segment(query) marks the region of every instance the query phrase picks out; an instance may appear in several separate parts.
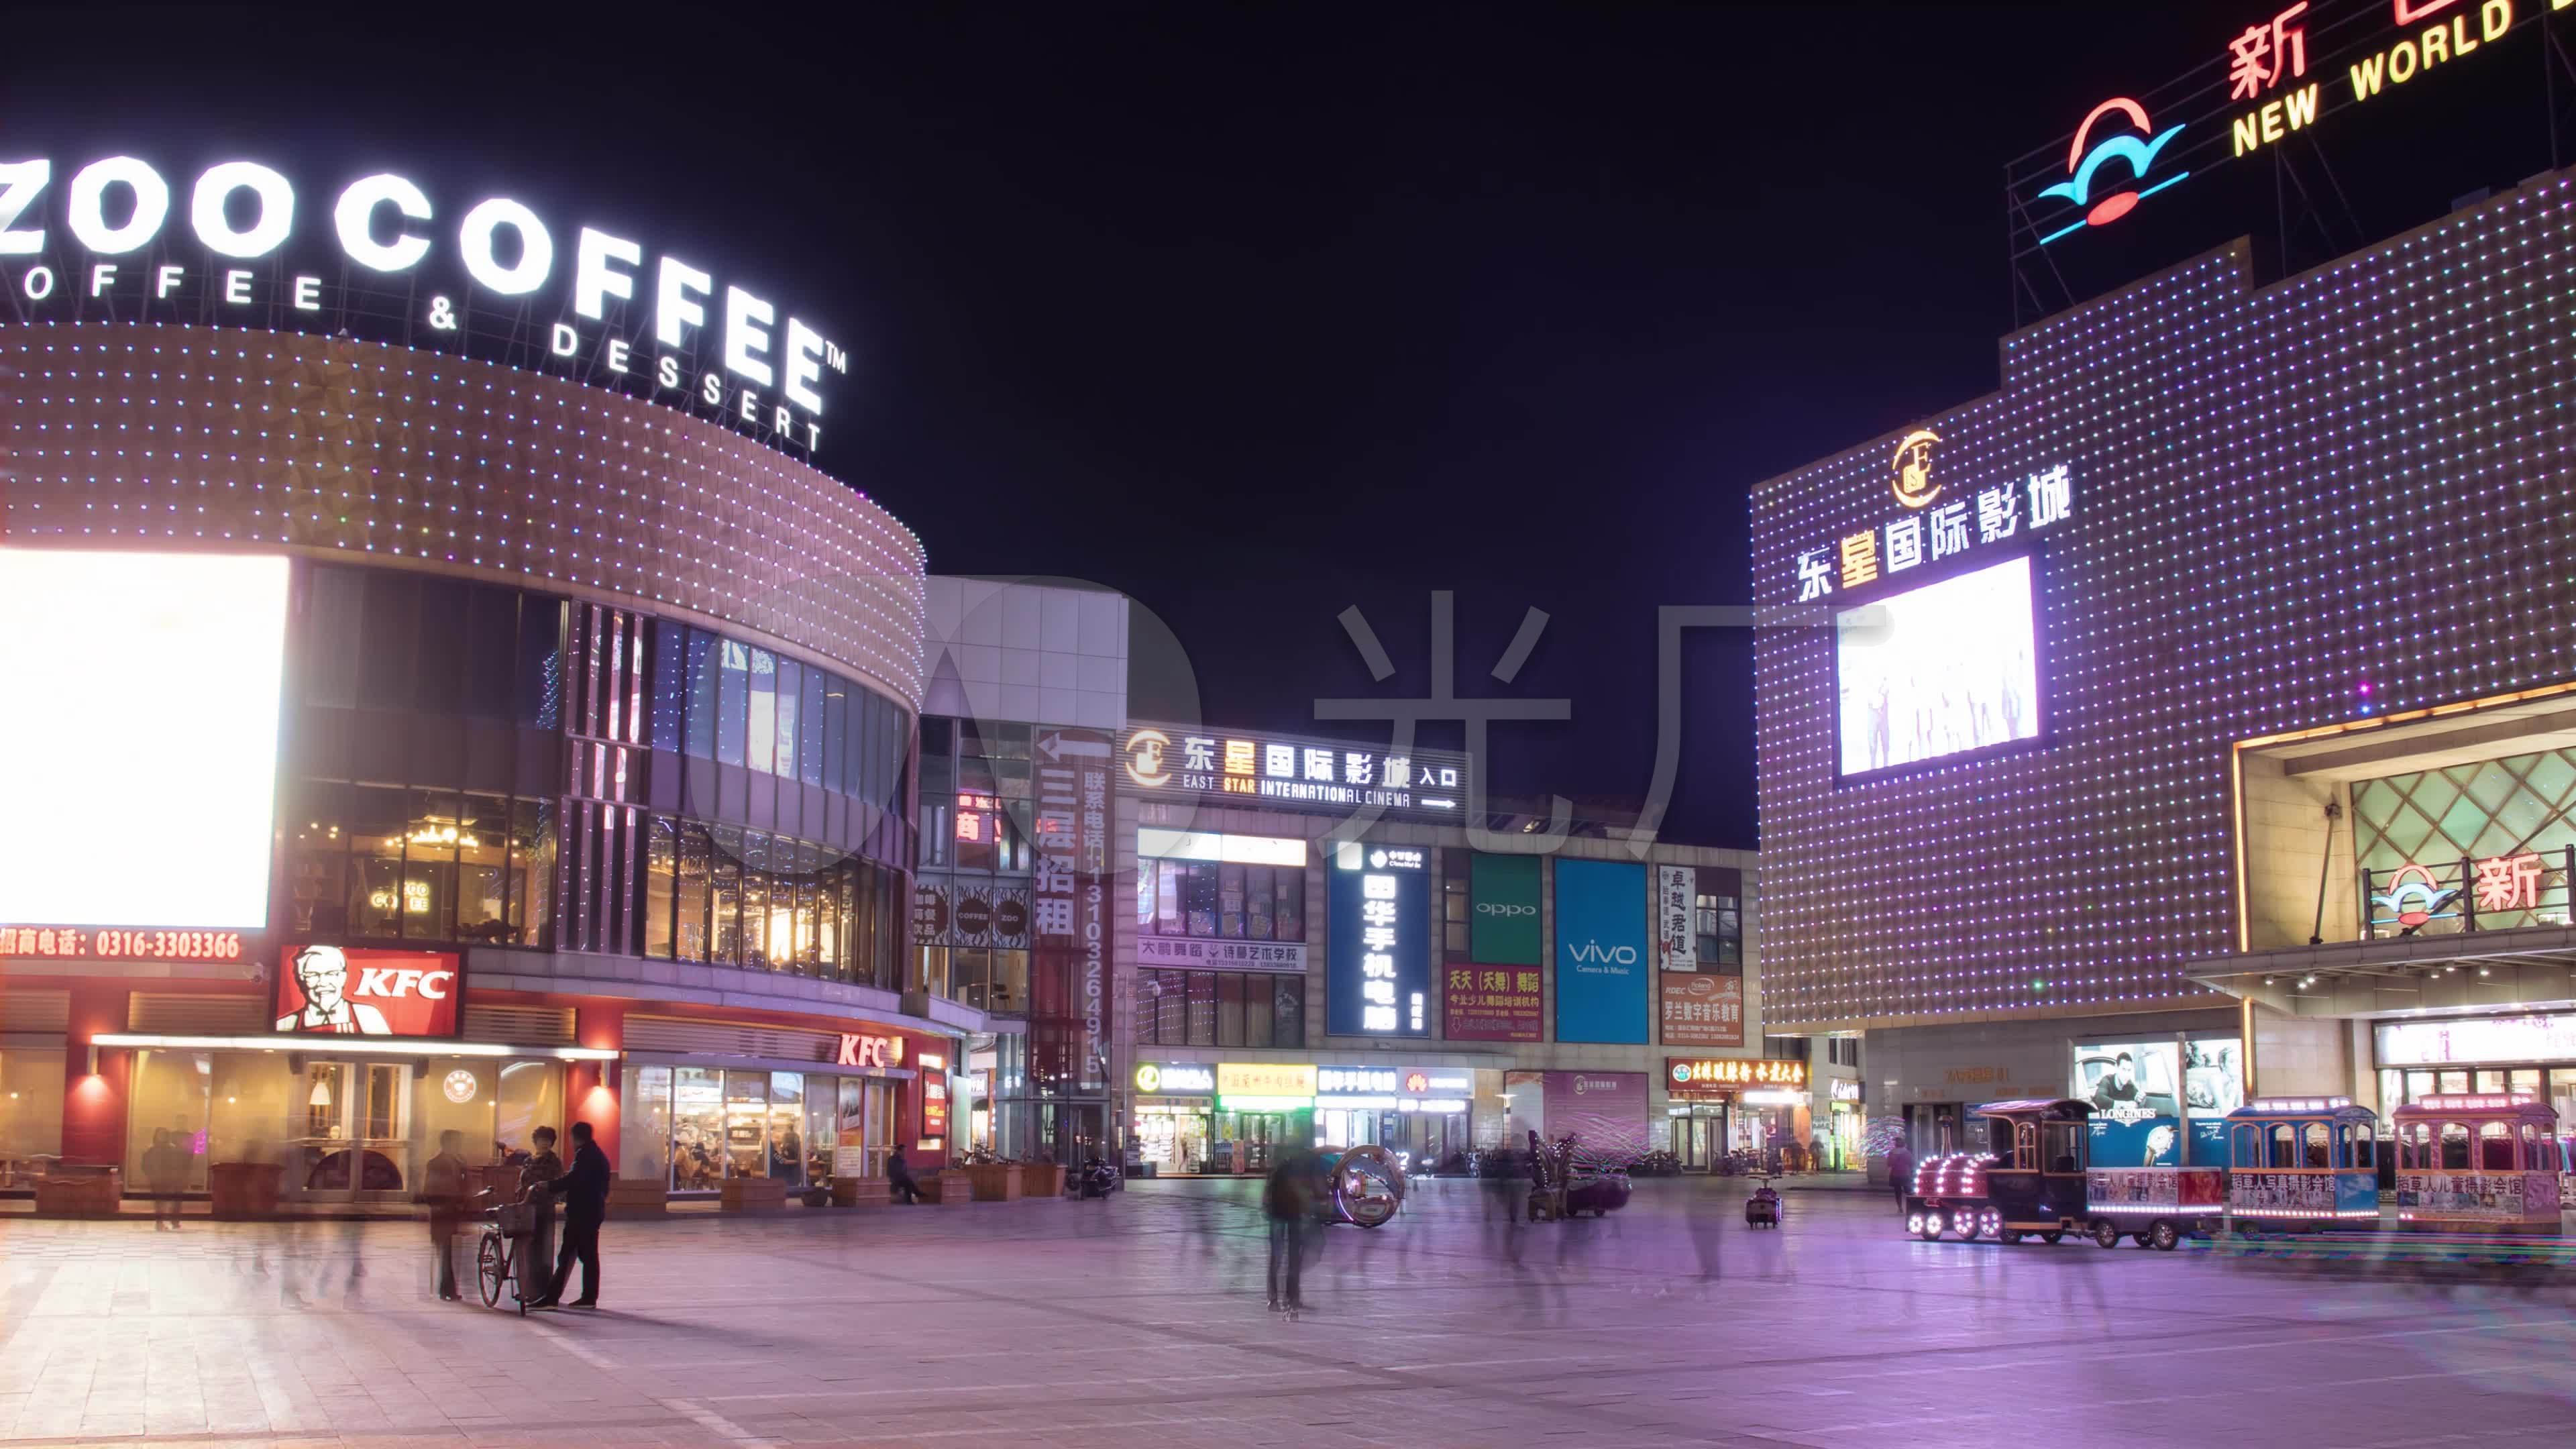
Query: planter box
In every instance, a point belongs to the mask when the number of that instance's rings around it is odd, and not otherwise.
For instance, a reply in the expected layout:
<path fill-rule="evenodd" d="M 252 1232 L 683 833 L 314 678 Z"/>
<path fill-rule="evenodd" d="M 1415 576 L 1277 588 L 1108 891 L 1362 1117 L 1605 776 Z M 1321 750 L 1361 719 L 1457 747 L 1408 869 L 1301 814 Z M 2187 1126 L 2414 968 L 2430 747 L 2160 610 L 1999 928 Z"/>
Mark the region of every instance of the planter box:
<path fill-rule="evenodd" d="M 1066 1168 L 1060 1164 L 1024 1164 L 1020 1167 L 1024 1194 L 1031 1197 L 1061 1197 L 1066 1189 Z"/>
<path fill-rule="evenodd" d="M 784 1210 L 786 1191 L 784 1183 L 764 1178 L 728 1178 L 723 1182 L 720 1201 L 722 1211 L 748 1213 L 780 1212 Z"/>
<path fill-rule="evenodd" d="M 45 1217 L 113 1217 L 119 1213 L 122 1196 L 121 1170 L 114 1167 L 94 1169 L 60 1169 L 32 1184 L 36 1214 Z"/>
<path fill-rule="evenodd" d="M 935 1184 L 935 1200 L 943 1207 L 967 1205 L 974 1200 L 973 1182 L 969 1173 L 961 1169 L 947 1169 L 933 1177 L 923 1179 L 924 1183 Z"/>
<path fill-rule="evenodd" d="M 972 1185 L 972 1194 L 976 1201 L 1017 1201 L 1023 1194 L 1023 1165 L 1014 1163 L 972 1165 L 966 1171 Z"/>
<path fill-rule="evenodd" d="M 208 1167 L 208 1193 L 212 1216 L 221 1220 L 257 1220 L 275 1215 L 279 1201 L 283 1169 L 282 1164 L 259 1162 L 210 1163 Z"/>
<path fill-rule="evenodd" d="M 642 1217 L 667 1215 L 668 1193 L 662 1182 L 655 1179 L 612 1179 L 606 1198 L 608 1215 L 612 1217 Z"/>
<path fill-rule="evenodd" d="M 831 1181 L 833 1201 L 836 1206 L 849 1207 L 883 1207 L 891 1204 L 891 1191 L 889 1182 L 882 1178 L 835 1177 Z"/>

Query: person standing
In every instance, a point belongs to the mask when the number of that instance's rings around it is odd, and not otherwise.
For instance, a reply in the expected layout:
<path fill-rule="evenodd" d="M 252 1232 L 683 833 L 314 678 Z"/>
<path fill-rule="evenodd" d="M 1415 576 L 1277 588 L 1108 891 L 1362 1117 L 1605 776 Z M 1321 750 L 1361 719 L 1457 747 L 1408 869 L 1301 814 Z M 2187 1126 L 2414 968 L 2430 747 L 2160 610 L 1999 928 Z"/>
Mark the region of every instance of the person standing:
<path fill-rule="evenodd" d="M 454 1268 L 454 1248 L 464 1207 L 468 1169 L 461 1153 L 463 1133 L 451 1130 L 440 1133 L 440 1150 L 425 1166 L 423 1199 L 429 1210 L 430 1237 L 436 1258 L 436 1293 L 442 1300 L 460 1299 Z"/>
<path fill-rule="evenodd" d="M 599 1237 L 611 1173 L 603 1151 L 596 1145 L 592 1124 L 579 1120 L 570 1129 L 574 1152 L 569 1171 L 534 1189 L 538 1193 L 565 1199 L 561 1245 L 555 1270 L 546 1292 L 528 1307 L 562 1307 L 561 1294 L 568 1285 L 573 1264 L 578 1261 L 583 1270 L 583 1295 L 568 1306 L 585 1309 L 596 1308 L 600 1284 Z"/>
<path fill-rule="evenodd" d="M 165 1128 L 154 1130 L 154 1146 L 144 1153 L 143 1166 L 153 1196 L 156 1231 L 180 1229 L 181 1204 L 193 1156 L 184 1138 Z"/>
<path fill-rule="evenodd" d="M 1914 1167 L 1913 1155 L 1906 1141 L 1901 1136 L 1891 1147 L 1886 1156 L 1890 1183 L 1897 1210 L 1900 1214 L 1904 1212 L 1908 1195 L 1911 1189 Z"/>
<path fill-rule="evenodd" d="M 1315 1178 L 1317 1159 L 1311 1151 L 1288 1151 L 1278 1155 L 1266 1179 L 1263 1202 L 1270 1229 L 1270 1254 L 1267 1284 L 1269 1309 L 1294 1314 L 1304 1311 L 1300 1284 L 1306 1240 L 1315 1207 Z"/>
<path fill-rule="evenodd" d="M 553 1197 L 536 1190 L 564 1174 L 565 1165 L 556 1151 L 557 1133 L 549 1126 L 539 1126 L 531 1135 L 532 1152 L 520 1173 L 521 1200 L 529 1202 L 532 1209 L 529 1239 L 520 1248 L 517 1260 L 519 1276 L 518 1294 L 530 1301 L 543 1297 L 551 1283 L 555 1242 L 555 1218 Z"/>

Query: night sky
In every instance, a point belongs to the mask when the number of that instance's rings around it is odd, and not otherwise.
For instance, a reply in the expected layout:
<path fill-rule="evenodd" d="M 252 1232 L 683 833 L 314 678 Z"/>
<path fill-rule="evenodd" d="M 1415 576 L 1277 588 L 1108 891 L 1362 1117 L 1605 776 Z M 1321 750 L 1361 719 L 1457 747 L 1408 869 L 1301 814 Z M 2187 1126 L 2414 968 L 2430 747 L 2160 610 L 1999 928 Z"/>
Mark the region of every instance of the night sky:
<path fill-rule="evenodd" d="M 5 148 L 71 164 L 126 148 L 179 172 L 234 153 L 280 164 L 309 193 L 366 169 L 403 168 L 448 197 L 502 186 L 568 223 L 590 221 L 706 264 L 823 321 L 857 356 L 818 460 L 918 529 L 937 572 L 1069 576 L 1125 591 L 1170 623 L 1190 656 L 1210 721 L 1311 731 L 1314 696 L 1424 693 L 1429 589 L 1458 591 L 1460 690 L 1571 699 L 1571 723 L 1501 730 L 1489 775 L 1499 790 L 1639 796 L 1652 761 L 1656 607 L 1745 600 L 1745 493 L 1751 483 L 1989 390 L 2010 312 L 1999 185 L 2003 162 L 2066 131 L 2106 86 L 2173 75 L 2212 47 L 2170 4 L 1491 9 L 1030 6 L 1025 14 L 849 11 L 832 23 L 703 5 L 684 12 L 400 9 L 16 13 L 0 70 Z M 1754 845 L 1748 636 L 1691 642 L 1683 774 L 1667 834 L 1691 842 Z M 1486 675 L 1530 605 L 1554 616 L 1531 663 L 1508 688 Z M 1374 685 L 1335 618 L 1359 604 L 1399 666 Z"/>

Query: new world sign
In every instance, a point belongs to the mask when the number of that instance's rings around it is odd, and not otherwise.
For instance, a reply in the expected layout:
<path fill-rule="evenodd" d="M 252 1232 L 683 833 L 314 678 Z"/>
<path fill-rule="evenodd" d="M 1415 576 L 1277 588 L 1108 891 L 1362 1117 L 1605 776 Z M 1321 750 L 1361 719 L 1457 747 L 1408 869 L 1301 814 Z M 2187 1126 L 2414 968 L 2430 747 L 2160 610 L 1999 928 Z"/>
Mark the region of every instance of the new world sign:
<path fill-rule="evenodd" d="M 498 354 L 494 360 L 555 370 L 698 412 L 809 453 L 821 439 L 826 373 L 847 374 L 847 352 L 774 302 L 667 253 L 648 257 L 642 242 L 592 226 L 558 226 L 517 198 L 490 195 L 461 206 L 436 201 L 417 181 L 393 172 L 370 174 L 306 195 L 281 171 L 256 161 L 228 160 L 176 177 L 149 161 L 121 154 L 58 167 L 52 158 L 0 160 L 0 272 L 17 320 L 161 320 L 384 334 L 407 344 Z"/>

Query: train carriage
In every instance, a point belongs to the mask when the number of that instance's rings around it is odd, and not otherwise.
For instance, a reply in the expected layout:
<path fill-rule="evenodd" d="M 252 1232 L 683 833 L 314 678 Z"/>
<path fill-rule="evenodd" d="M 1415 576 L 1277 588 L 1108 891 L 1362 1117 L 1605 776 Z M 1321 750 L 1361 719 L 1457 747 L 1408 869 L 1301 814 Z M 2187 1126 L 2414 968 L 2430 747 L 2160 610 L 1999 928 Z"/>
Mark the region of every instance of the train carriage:
<path fill-rule="evenodd" d="M 2529 1094 L 2435 1094 L 2399 1108 L 2392 1116 L 2399 1156 L 2396 1174 L 2396 1215 L 2401 1228 L 2414 1231 L 2556 1236 L 2562 1232 L 2560 1178 L 2562 1155 L 2556 1139 L 2556 1111 Z"/>
<path fill-rule="evenodd" d="M 2378 1169 L 2387 1144 L 2379 1140 L 2376 1115 L 2345 1097 L 2287 1097 L 2259 1099 L 2227 1115 L 2230 1168 L 2226 1189 L 2228 1214 L 2266 1231 L 2310 1231 L 2373 1226 L 2380 1216 Z"/>
<path fill-rule="evenodd" d="M 2094 1217 L 2087 1211 L 2086 1129 L 2092 1107 L 2072 1099 L 1995 1101 L 1972 1110 L 1988 1126 L 1988 1152 L 1943 1154 L 1919 1162 L 1906 1204 L 1908 1229 L 1931 1241 L 1948 1231 L 1970 1240 L 1990 1235 L 2008 1243 L 2034 1233 L 2053 1244 L 2069 1229 L 2089 1229 Z"/>

